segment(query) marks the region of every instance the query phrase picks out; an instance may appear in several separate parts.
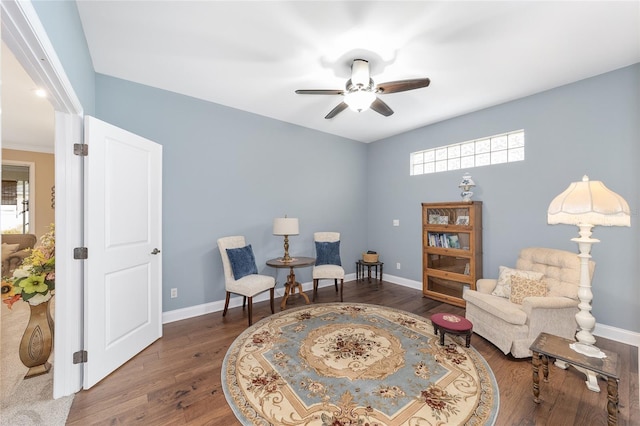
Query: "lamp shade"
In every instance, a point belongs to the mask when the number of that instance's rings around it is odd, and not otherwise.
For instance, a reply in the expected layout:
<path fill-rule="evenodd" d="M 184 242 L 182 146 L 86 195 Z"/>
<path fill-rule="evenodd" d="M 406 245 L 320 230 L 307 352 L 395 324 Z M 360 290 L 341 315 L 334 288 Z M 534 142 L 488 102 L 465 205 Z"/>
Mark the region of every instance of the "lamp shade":
<path fill-rule="evenodd" d="M 273 224 L 273 235 L 299 235 L 299 223 L 297 218 L 286 218 L 275 218 Z"/>
<path fill-rule="evenodd" d="M 470 188 L 475 187 L 475 183 L 472 178 L 469 174 L 465 174 L 463 177 L 463 178 L 458 187 L 461 188 Z"/>
<path fill-rule="evenodd" d="M 567 189 L 553 199 L 548 209 L 548 224 L 570 224 L 575 225 L 584 224 L 610 226 L 630 226 L 630 209 L 628 203 L 618 194 L 610 190 L 600 181 L 592 181 L 585 175 L 581 181 L 571 183 Z"/>

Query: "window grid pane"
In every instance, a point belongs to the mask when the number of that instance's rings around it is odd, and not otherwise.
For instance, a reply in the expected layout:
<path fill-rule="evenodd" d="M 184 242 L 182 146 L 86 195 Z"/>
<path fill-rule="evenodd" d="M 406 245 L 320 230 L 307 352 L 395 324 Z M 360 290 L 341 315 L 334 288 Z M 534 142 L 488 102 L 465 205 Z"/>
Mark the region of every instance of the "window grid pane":
<path fill-rule="evenodd" d="M 456 145 L 448 147 L 448 158 L 451 159 L 458 158 L 459 160 L 460 154 L 460 147 L 459 145 Z"/>
<path fill-rule="evenodd" d="M 461 160 L 461 168 L 471 168 L 475 166 L 475 157 L 473 156 L 469 156 L 465 157 L 462 157 Z"/>
<path fill-rule="evenodd" d="M 485 166 L 491 164 L 491 162 L 490 153 L 484 153 L 486 154 L 482 154 L 476 155 L 476 167 L 481 166 Z"/>
<path fill-rule="evenodd" d="M 524 160 L 524 147 L 520 148 L 509 149 L 508 153 L 508 160 L 509 162 L 522 161 Z"/>
<path fill-rule="evenodd" d="M 460 159 L 458 158 L 454 158 L 456 159 L 449 159 L 447 163 L 447 166 L 448 170 L 455 170 L 460 169 Z"/>
<path fill-rule="evenodd" d="M 475 151 L 475 143 L 473 142 L 468 142 L 470 143 L 465 143 L 461 144 L 461 155 L 463 156 L 467 156 L 474 155 Z"/>
<path fill-rule="evenodd" d="M 446 160 L 442 160 L 440 161 L 436 161 L 435 166 L 436 164 L 436 170 L 434 171 L 438 172 L 447 171 L 447 162 Z"/>
<path fill-rule="evenodd" d="M 432 162 L 430 163 L 425 164 L 425 174 L 430 173 L 435 173 L 435 163 Z"/>
<path fill-rule="evenodd" d="M 524 130 L 512 132 L 459 143 L 411 153 L 410 158 L 410 175 L 416 175 L 470 168 L 525 160 L 525 139 Z"/>
<path fill-rule="evenodd" d="M 491 152 L 491 164 L 495 164 L 506 163 L 507 161 L 507 152 L 508 151 L 505 150 L 501 151 Z"/>
<path fill-rule="evenodd" d="M 490 152 L 491 147 L 490 142 L 490 140 L 486 139 L 484 140 L 476 141 L 475 145 L 475 150 L 476 154 Z"/>

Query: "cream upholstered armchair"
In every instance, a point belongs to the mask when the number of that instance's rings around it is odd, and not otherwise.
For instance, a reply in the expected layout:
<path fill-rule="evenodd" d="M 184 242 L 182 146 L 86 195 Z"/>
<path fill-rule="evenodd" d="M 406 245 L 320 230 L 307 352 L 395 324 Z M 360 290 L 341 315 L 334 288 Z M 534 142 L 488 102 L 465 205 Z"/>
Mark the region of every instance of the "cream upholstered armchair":
<path fill-rule="evenodd" d="M 23 261 L 30 253 L 30 249 L 33 249 L 37 242 L 37 237 L 33 234 L 2 234 L 2 276 L 11 276 L 13 272 Z"/>
<path fill-rule="evenodd" d="M 276 283 L 274 278 L 270 276 L 258 274 L 254 256 L 251 245 L 246 245 L 244 236 L 230 236 L 218 239 L 217 244 L 219 248 L 222 260 L 225 280 L 226 296 L 225 304 L 222 316 L 226 316 L 231 293 L 239 294 L 243 296 L 243 311 L 248 297 L 248 325 L 252 325 L 252 297 L 269 289 L 270 293 L 270 303 L 272 315 L 274 312 L 274 288 Z"/>
<path fill-rule="evenodd" d="M 473 324 L 473 331 L 493 343 L 505 354 L 511 353 L 517 359 L 531 356 L 530 346 L 540 333 L 545 332 L 573 340 L 578 327 L 575 318 L 579 301 L 577 296 L 580 279 L 580 260 L 576 253 L 546 248 L 526 248 L 520 251 L 515 270 L 501 265 L 498 279 L 480 279 L 477 283 L 477 290 L 466 290 L 463 297 L 466 301 L 466 316 Z M 594 273 L 595 262 L 590 261 L 590 276 Z"/>
<path fill-rule="evenodd" d="M 318 285 L 320 279 L 333 279 L 336 290 L 338 292 L 338 279 L 340 279 L 340 300 L 343 301 L 344 270 L 341 265 L 340 252 L 340 233 L 336 232 L 315 232 L 314 239 L 316 250 L 316 262 L 312 272 L 313 284 L 313 302 L 316 298 Z"/>

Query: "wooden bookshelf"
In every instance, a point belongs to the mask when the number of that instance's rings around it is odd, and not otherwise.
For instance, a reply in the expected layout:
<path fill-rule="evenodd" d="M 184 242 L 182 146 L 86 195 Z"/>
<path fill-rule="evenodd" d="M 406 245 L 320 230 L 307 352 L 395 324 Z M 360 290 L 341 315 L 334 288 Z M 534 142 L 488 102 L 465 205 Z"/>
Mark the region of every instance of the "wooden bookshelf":
<path fill-rule="evenodd" d="M 465 289 L 476 289 L 476 281 L 482 277 L 482 202 L 478 201 L 465 202 L 422 203 L 423 243 L 423 295 L 430 298 L 460 307 L 466 307 L 462 296 Z"/>

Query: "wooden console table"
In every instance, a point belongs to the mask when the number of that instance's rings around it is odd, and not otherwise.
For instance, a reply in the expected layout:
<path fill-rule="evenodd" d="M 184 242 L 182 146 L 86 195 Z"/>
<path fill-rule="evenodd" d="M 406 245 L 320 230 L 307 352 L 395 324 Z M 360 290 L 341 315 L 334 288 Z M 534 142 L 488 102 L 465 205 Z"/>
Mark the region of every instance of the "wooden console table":
<path fill-rule="evenodd" d="M 277 268 L 291 268 L 285 284 L 285 293 L 281 303 L 281 311 L 285 308 L 287 300 L 291 294 L 295 294 L 296 287 L 298 289 L 298 293 L 303 296 L 306 301 L 306 305 L 311 303 L 308 297 L 302 290 L 302 286 L 295 278 L 294 268 L 299 267 L 311 266 L 311 265 L 315 264 L 315 258 L 305 257 L 294 257 L 292 260 L 285 262 L 280 258 L 270 259 L 265 263 L 269 266 Z"/>
<path fill-rule="evenodd" d="M 552 357 L 572 365 L 601 375 L 607 378 L 607 401 L 608 425 L 617 425 L 618 405 L 619 400 L 618 389 L 619 375 L 618 354 L 605 350 L 601 350 L 606 354 L 605 358 L 588 357 L 575 351 L 568 346 L 575 341 L 545 333 L 541 333 L 529 348 L 533 353 L 532 363 L 533 367 L 533 388 L 534 402 L 540 403 L 539 369 L 541 360 L 544 382 L 548 382 L 548 358 Z"/>

